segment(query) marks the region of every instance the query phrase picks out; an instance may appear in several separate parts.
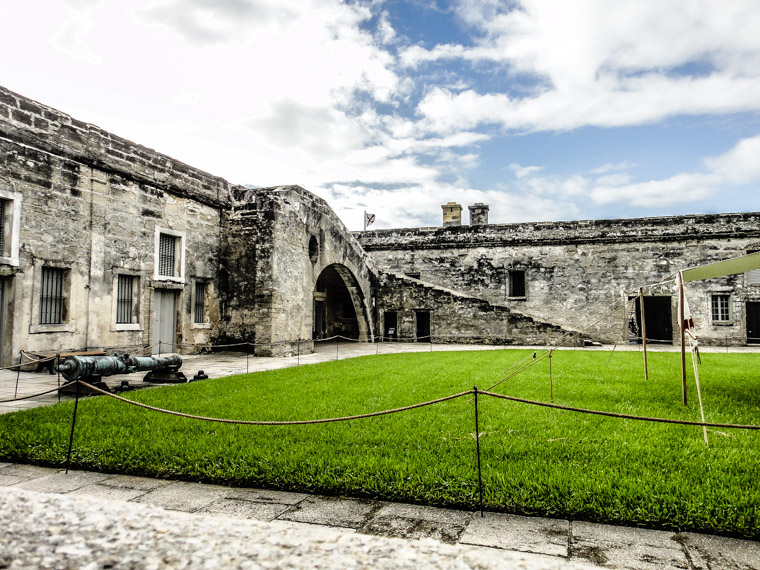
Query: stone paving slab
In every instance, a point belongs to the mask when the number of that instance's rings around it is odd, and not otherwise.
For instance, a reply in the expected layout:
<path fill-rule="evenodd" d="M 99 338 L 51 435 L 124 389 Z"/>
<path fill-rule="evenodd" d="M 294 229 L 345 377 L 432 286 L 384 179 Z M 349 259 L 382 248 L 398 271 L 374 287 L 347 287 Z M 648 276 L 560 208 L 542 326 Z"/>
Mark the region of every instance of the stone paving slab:
<path fill-rule="evenodd" d="M 208 506 L 224 497 L 227 491 L 225 487 L 195 483 L 181 482 L 174 482 L 169 485 L 162 486 L 137 498 L 134 502 L 142 503 L 170 510 L 189 512 L 194 512 Z"/>
<path fill-rule="evenodd" d="M 690 565 L 686 554 L 674 532 L 624 527 L 576 521 L 571 524 L 571 553 L 573 557 L 583 559 L 596 564 L 617 568 L 636 570 L 663 569 L 689 569 Z"/>
<path fill-rule="evenodd" d="M 26 481 L 54 474 L 61 471 L 59 470 L 61 469 L 41 467 L 32 465 L 18 464 L 9 464 L 5 463 L 0 469 L 0 474 L 8 476 L 18 477 Z"/>
<path fill-rule="evenodd" d="M 570 528 L 570 523 L 565 520 L 530 517 L 497 513 L 484 513 L 483 517 L 476 513 L 460 540 L 463 543 L 549 555 L 567 557 Z"/>
<path fill-rule="evenodd" d="M 695 570 L 760 570 L 760 543 L 752 541 L 736 539 L 693 533 L 677 534 L 676 539 L 686 547 L 691 567 Z"/>
<path fill-rule="evenodd" d="M 473 515 L 469 512 L 423 506 L 392 503 L 383 506 L 367 523 L 361 530 L 362 533 L 413 539 L 429 538 L 443 542 L 452 544 L 456 543 L 464 532 Z"/>
<path fill-rule="evenodd" d="M 230 498 L 261 503 L 270 503 L 286 505 L 295 505 L 311 496 L 303 493 L 290 492 L 273 490 L 255 489 L 236 488 L 234 489 L 229 489 L 226 496 Z"/>
<path fill-rule="evenodd" d="M 174 483 L 174 481 L 149 478 L 144 477 L 125 475 L 110 475 L 104 481 L 100 482 L 101 485 L 122 488 L 146 491 L 151 491 L 160 487 L 166 486 Z"/>
<path fill-rule="evenodd" d="M 125 501 L 130 501 L 146 494 L 147 491 L 140 490 L 123 487 L 117 487 L 105 485 L 102 482 L 82 487 L 67 494 L 71 496 L 83 496 L 109 500 Z"/>
<path fill-rule="evenodd" d="M 274 520 L 293 507 L 291 505 L 272 503 L 263 503 L 226 497 L 199 509 L 195 512 L 213 515 L 219 515 L 237 518 L 251 519 L 268 522 Z"/>
<path fill-rule="evenodd" d="M 298 504 L 281 516 L 279 520 L 285 520 L 357 529 L 365 525 L 373 514 L 381 507 L 382 503 L 375 501 L 335 497 L 311 496 Z"/>
<path fill-rule="evenodd" d="M 48 475 L 26 481 L 17 485 L 17 487 L 33 491 L 52 493 L 67 493 L 106 479 L 107 475 L 91 472 L 70 470 L 68 473 L 61 471 Z"/>

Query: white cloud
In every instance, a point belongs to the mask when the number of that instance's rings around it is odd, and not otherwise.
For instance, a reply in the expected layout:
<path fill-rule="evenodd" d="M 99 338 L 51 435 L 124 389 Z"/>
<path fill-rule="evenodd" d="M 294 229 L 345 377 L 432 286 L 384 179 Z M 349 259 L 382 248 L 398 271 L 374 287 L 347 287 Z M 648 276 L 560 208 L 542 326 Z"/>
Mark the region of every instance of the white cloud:
<path fill-rule="evenodd" d="M 517 163 L 509 163 L 509 169 L 513 172 L 518 179 L 524 178 L 540 171 L 543 167 L 535 166 L 526 166 L 524 167 Z"/>
<path fill-rule="evenodd" d="M 599 204 L 620 203 L 653 208 L 699 201 L 712 196 L 731 187 L 760 183 L 760 163 L 757 159 L 760 152 L 760 136 L 740 140 L 733 148 L 721 155 L 704 159 L 707 171 L 694 173 L 680 173 L 665 179 L 634 183 L 630 183 L 630 175 L 602 176 L 596 180 L 590 194 L 593 201 Z"/>

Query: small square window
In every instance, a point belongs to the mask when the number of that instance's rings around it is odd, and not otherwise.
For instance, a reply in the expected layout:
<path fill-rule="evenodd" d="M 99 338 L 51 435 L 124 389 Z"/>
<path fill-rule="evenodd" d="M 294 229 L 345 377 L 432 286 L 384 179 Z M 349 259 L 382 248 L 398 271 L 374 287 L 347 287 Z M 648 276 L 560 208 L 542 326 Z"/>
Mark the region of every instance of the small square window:
<path fill-rule="evenodd" d="M 65 290 L 65 282 L 67 274 L 67 270 L 59 268 L 49 267 L 43 267 L 41 274 L 40 303 L 40 312 L 39 323 L 42 325 L 55 325 L 64 323 L 66 317 Z"/>
<path fill-rule="evenodd" d="M 711 304 L 712 322 L 729 322 L 731 317 L 730 312 L 730 295 L 716 294 L 711 296 Z"/>
<path fill-rule="evenodd" d="M 509 270 L 508 296 L 511 298 L 523 298 L 526 296 L 525 283 L 525 271 L 521 270 Z"/>

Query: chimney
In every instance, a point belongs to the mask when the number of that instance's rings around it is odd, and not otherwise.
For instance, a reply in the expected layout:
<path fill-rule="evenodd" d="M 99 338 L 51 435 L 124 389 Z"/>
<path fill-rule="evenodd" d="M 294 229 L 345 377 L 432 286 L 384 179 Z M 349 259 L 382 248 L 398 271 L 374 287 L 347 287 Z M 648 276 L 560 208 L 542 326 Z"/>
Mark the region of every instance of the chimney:
<path fill-rule="evenodd" d="M 488 225 L 488 218 L 489 206 L 485 204 L 481 203 L 477 203 L 469 207 L 470 217 L 470 226 L 483 225 Z"/>
<path fill-rule="evenodd" d="M 443 211 L 443 227 L 452 226 L 461 226 L 461 213 L 462 209 L 461 205 L 454 202 L 450 202 L 441 206 Z"/>

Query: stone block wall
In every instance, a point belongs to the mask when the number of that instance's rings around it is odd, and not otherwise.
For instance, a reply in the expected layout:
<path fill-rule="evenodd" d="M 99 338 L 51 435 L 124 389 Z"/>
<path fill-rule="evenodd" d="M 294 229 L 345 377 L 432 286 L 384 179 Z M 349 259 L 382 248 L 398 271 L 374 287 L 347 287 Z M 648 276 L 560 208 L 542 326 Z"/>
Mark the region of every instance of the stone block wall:
<path fill-rule="evenodd" d="M 317 280 L 324 269 L 330 266 L 340 267 L 353 283 L 349 283 L 362 340 L 370 340 L 374 332 L 373 285 L 374 275 L 366 254 L 325 201 L 297 186 L 236 190 L 227 239 L 226 259 L 229 291 L 223 335 L 228 342 L 244 339 L 257 343 L 256 354 L 292 354 L 300 343 L 301 350 L 312 350 L 314 296 Z M 309 252 L 313 237 L 317 249 Z"/>
<path fill-rule="evenodd" d="M 590 337 L 605 342 L 627 342 L 630 311 L 626 301 L 640 287 L 666 280 L 679 270 L 742 255 L 752 250 L 760 250 L 760 214 L 750 213 L 637 219 L 453 227 L 429 229 L 382 230 L 356 233 L 358 238 L 380 268 L 391 272 L 419 274 L 421 280 L 457 290 L 564 328 L 586 331 Z M 689 283 L 687 296 L 703 342 L 710 344 L 746 344 L 746 302 L 760 300 L 760 284 L 750 284 L 745 274 Z M 733 319 L 728 323 L 713 323 L 710 312 L 710 298 L 715 293 L 731 295 Z M 510 271 L 525 272 L 525 296 L 511 298 L 509 289 Z M 676 296 L 672 286 L 655 288 L 650 294 L 670 297 L 673 336 L 677 336 Z"/>
<path fill-rule="evenodd" d="M 397 329 L 395 340 L 443 343 L 476 343 L 502 345 L 547 345 L 567 339 L 572 345 L 574 332 L 515 312 L 503 305 L 493 304 L 488 301 L 402 275 L 382 272 L 378 294 L 379 331 L 387 331 L 386 312 L 392 311 L 397 313 Z M 417 338 L 416 320 L 418 311 L 430 312 L 430 338 Z M 384 336 L 383 342 L 394 340 Z"/>
<path fill-rule="evenodd" d="M 221 234 L 230 188 L 225 181 L 71 118 L 62 113 L 0 88 L 0 190 L 20 196 L 19 252 L 17 264 L 0 263 L 5 309 L 2 315 L 4 362 L 17 362 L 19 350 L 51 352 L 95 348 L 140 351 L 143 346 L 153 344 L 153 299 L 156 288 L 169 287 L 178 292 L 176 350 L 190 352 L 209 343 L 219 332 L 218 274 Z M 40 325 L 40 280 L 43 267 L 59 268 L 65 272 L 65 314 L 62 324 Z M 155 276 L 156 233 L 164 230 L 181 234 L 185 260 L 182 277 L 166 284 Z M 116 279 L 121 274 L 136 278 L 135 322 L 127 326 L 116 325 Z M 196 279 L 207 283 L 206 323 L 193 323 L 193 292 Z"/>

